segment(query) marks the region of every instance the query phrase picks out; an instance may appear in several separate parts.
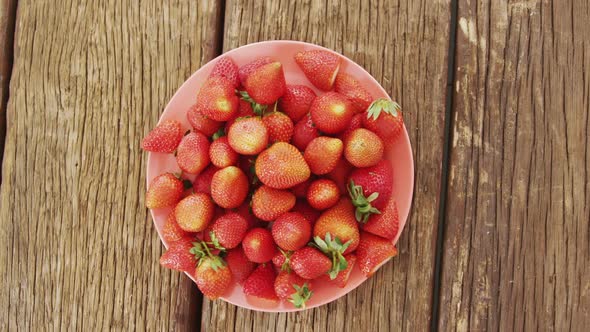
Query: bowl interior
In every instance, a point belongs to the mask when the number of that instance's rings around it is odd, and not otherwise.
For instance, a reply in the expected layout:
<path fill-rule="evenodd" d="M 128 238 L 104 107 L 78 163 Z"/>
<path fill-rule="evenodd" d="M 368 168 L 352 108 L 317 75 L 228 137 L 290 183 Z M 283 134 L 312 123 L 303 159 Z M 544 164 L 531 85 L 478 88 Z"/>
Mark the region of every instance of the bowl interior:
<path fill-rule="evenodd" d="M 334 52 L 317 45 L 293 41 L 269 41 L 246 45 L 223 54 L 232 58 L 239 67 L 261 56 L 272 56 L 283 64 L 287 84 L 304 84 L 314 89 L 318 93 L 322 93 L 311 85 L 292 58 L 296 53 L 303 50 L 321 49 Z M 405 225 L 410 209 L 413 191 L 414 169 L 410 141 L 405 129 L 402 136 L 393 144 L 386 142 L 386 157 L 392 164 L 394 171 L 394 182 L 393 195 L 397 201 L 398 205 L 400 221 L 400 229 L 397 236 L 392 242 L 396 243 Z M 186 118 L 186 113 L 189 107 L 195 103 L 197 92 L 210 73 L 215 63 L 215 59 L 202 67 L 186 80 L 167 105 L 159 121 L 173 119 L 181 122 L 185 129 L 191 128 Z M 307 308 L 313 308 L 337 299 L 354 289 L 366 279 L 355 266 L 348 282 L 345 288 L 339 288 L 320 281 L 314 281 L 313 297 L 308 303 Z M 267 303 L 246 298 L 243 293 L 240 285 L 236 285 L 222 299 L 239 306 L 253 310 L 275 312 L 284 312 L 300 310 L 288 303 Z M 360 66 L 349 59 L 339 54 L 342 58 L 342 64 L 340 70 L 351 74 L 365 86 L 376 98 L 381 97 L 389 98 L 386 92 L 374 78 Z M 148 185 L 154 177 L 165 172 L 179 172 L 174 156 L 170 154 L 150 153 L 148 157 L 147 172 Z M 154 222 L 159 235 L 170 209 L 151 209 Z M 163 241 L 166 247 L 169 245 Z"/>

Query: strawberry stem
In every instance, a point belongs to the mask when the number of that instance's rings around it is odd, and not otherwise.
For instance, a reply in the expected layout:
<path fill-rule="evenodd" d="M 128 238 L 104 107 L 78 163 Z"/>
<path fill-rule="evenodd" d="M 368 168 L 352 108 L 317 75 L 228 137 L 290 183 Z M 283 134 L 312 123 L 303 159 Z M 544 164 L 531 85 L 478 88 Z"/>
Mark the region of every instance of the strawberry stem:
<path fill-rule="evenodd" d="M 379 98 L 372 103 L 367 110 L 367 119 L 377 120 L 382 112 L 390 114 L 396 118 L 401 112 L 401 107 L 398 103 L 388 99 L 384 98 Z"/>
<path fill-rule="evenodd" d="M 379 193 L 375 192 L 371 194 L 367 197 L 365 197 L 363 188 L 360 186 L 355 184 L 353 180 L 350 181 L 348 188 L 349 195 L 353 204 L 356 208 L 355 213 L 355 219 L 359 222 L 366 223 L 371 215 L 372 214 L 380 214 L 381 212 L 370 204 L 379 197 Z"/>

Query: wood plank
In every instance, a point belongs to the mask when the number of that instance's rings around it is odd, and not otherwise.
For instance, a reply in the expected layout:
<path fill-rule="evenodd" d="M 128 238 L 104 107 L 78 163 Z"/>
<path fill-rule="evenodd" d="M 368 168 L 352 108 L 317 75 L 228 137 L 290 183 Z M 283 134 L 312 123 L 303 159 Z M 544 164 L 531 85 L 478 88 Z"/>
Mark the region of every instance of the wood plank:
<path fill-rule="evenodd" d="M 567 331 L 586 331 L 590 323 L 590 119 L 590 8 L 587 0 L 561 1 L 498 1 L 460 0 L 459 4 L 454 118 L 448 194 L 446 238 L 444 244 L 440 329 L 463 331 L 533 331 L 544 330 Z"/>
<path fill-rule="evenodd" d="M 58 5 L 51 1 L 20 0 L 17 17 L 14 69 L 8 106 L 8 127 L 0 201 L 0 276 L 4 282 L 0 292 L 0 330 L 192 330 L 198 326 L 199 302 L 196 289 L 184 275 L 162 269 L 157 262 L 163 249 L 143 202 L 145 186 L 145 155 L 139 148 L 141 139 L 155 124 L 169 98 L 188 76 L 215 55 L 220 8 L 219 1 L 103 1 L 97 2 L 63 1 Z"/>
<path fill-rule="evenodd" d="M 1 162 L 4 149 L 4 145 L 6 130 L 6 108 L 8 100 L 8 96 L 10 77 L 12 70 L 13 41 L 16 10 L 16 0 L 0 0 L 0 164 Z M 0 173 L 0 185 L 2 181 L 2 176 Z"/>
<path fill-rule="evenodd" d="M 269 314 L 250 311 L 219 301 L 205 301 L 203 306 L 202 331 L 230 331 L 239 330 L 262 331 L 324 330 L 333 331 L 366 331 L 426 330 L 430 324 L 434 259 L 438 214 L 443 138 L 445 94 L 450 11 L 449 1 L 370 1 L 348 2 L 335 0 L 325 1 L 231 1 L 226 3 L 224 51 L 252 42 L 270 39 L 292 39 L 312 42 L 331 48 L 349 57 L 366 68 L 404 108 L 405 119 L 413 145 L 417 179 L 411 219 L 399 243 L 400 254 L 393 263 L 387 264 L 371 279 L 345 297 L 328 305 L 304 312 L 291 314 Z"/>

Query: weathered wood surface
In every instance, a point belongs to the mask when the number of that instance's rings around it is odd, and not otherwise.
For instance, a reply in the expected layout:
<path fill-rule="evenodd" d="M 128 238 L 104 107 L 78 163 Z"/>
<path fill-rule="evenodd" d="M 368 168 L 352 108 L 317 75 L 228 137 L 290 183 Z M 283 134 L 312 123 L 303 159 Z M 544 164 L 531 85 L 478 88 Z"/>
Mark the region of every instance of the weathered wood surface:
<path fill-rule="evenodd" d="M 416 188 L 411 217 L 399 243 L 400 254 L 393 262 L 386 265 L 371 279 L 343 298 L 328 305 L 304 312 L 291 314 L 271 314 L 248 311 L 220 301 L 205 301 L 203 305 L 202 331 L 291 331 L 295 330 L 360 331 L 422 331 L 427 329 L 430 323 L 434 258 L 438 212 L 441 171 L 450 11 L 449 1 L 434 3 L 423 1 L 297 1 L 231 1 L 226 2 L 224 45 L 224 51 L 252 42 L 271 39 L 290 39 L 308 41 L 334 49 L 365 67 L 404 108 L 404 116 L 413 146 L 416 169 Z"/>
<path fill-rule="evenodd" d="M 221 5 L 216 1 L 61 1 L 58 6 L 54 1 L 21 0 L 18 4 L 13 73 L 7 112 L 9 127 L 7 131 L 0 202 L 0 309 L 0 330 L 71 330 L 98 331 L 111 329 L 124 330 L 191 330 L 198 325 L 200 302 L 196 288 L 184 275 L 162 269 L 157 262 L 163 248 L 144 206 L 145 174 L 145 156 L 139 148 L 139 141 L 156 122 L 168 100 L 184 80 L 217 52 L 217 32 Z"/>
<path fill-rule="evenodd" d="M 0 0 L 0 163 L 1 163 L 3 151 L 6 127 L 6 107 L 8 99 L 8 95 L 10 76 L 12 69 L 13 36 L 14 34 L 14 25 L 16 10 L 16 0 Z M 0 173 L 0 183 L 3 181 Z"/>
<path fill-rule="evenodd" d="M 440 330 L 475 331 L 531 331 L 544 330 L 567 331 L 587 331 L 590 324 L 590 120 L 590 9 L 588 1 L 488 1 L 460 0 L 459 4 L 453 137 L 450 165 L 442 282 Z"/>

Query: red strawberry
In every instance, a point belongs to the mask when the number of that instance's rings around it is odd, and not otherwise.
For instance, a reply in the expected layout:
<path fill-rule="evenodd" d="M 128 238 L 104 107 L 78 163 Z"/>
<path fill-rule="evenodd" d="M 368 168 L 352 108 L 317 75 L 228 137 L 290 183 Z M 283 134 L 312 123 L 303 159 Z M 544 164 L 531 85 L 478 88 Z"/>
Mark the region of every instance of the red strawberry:
<path fill-rule="evenodd" d="M 366 222 L 371 214 L 378 213 L 384 209 L 391 195 L 393 187 L 393 172 L 390 162 L 383 160 L 371 167 L 357 169 L 352 172 L 349 178 L 349 186 L 348 191 L 356 210 L 355 215 L 358 222 Z"/>
<path fill-rule="evenodd" d="M 280 62 L 276 61 L 261 66 L 255 69 L 245 79 L 244 86 L 250 97 L 259 104 L 271 104 L 278 100 L 285 92 L 286 88 L 286 84 L 282 65 Z"/>
<path fill-rule="evenodd" d="M 307 220 L 310 224 L 313 228 L 313 226 L 320 215 L 320 211 L 318 211 L 313 208 L 309 205 L 307 201 L 303 200 L 297 200 L 297 201 L 292 211 L 301 213 Z"/>
<path fill-rule="evenodd" d="M 377 134 L 380 138 L 386 142 L 391 142 L 399 136 L 403 129 L 403 120 L 401 108 L 397 103 L 387 99 L 376 99 L 369 107 L 366 113 L 366 117 L 363 118 L 363 126 Z"/>
<path fill-rule="evenodd" d="M 242 84 L 243 85 L 245 84 L 246 80 L 247 77 L 258 68 L 262 66 L 276 61 L 273 58 L 269 57 L 261 57 L 243 66 L 239 69 L 239 77 Z"/>
<path fill-rule="evenodd" d="M 172 120 L 165 120 L 154 128 L 143 140 L 141 146 L 143 150 L 152 152 L 171 153 L 176 149 L 183 136 L 181 125 L 178 121 Z"/>
<path fill-rule="evenodd" d="M 368 130 L 360 127 L 349 134 L 345 142 L 344 154 L 347 160 L 355 167 L 368 167 L 373 166 L 382 160 L 384 152 L 384 145 L 380 137 Z"/>
<path fill-rule="evenodd" d="M 187 173 L 193 174 L 197 174 L 204 170 L 210 164 L 209 153 L 209 142 L 206 136 L 199 132 L 191 132 L 184 137 L 178 146 L 177 155 L 177 162 L 180 169 Z"/>
<path fill-rule="evenodd" d="M 311 116 L 309 113 L 300 120 L 295 124 L 294 129 L 292 140 L 293 145 L 297 147 L 299 150 L 304 151 L 309 143 L 315 138 L 319 137 L 319 133 L 311 118 Z"/>
<path fill-rule="evenodd" d="M 158 176 L 153 179 L 146 194 L 146 206 L 150 209 L 161 208 L 173 206 L 180 200 L 184 189 L 183 182 L 171 173 L 165 173 Z"/>
<path fill-rule="evenodd" d="M 230 270 L 222 258 L 215 256 L 208 256 L 201 259 L 195 273 L 195 280 L 198 287 L 201 292 L 210 299 L 215 299 L 225 294 L 225 293 L 230 287 L 232 279 L 232 275 Z"/>
<path fill-rule="evenodd" d="M 309 51 L 300 52 L 295 55 L 295 60 L 306 76 L 313 85 L 322 90 L 327 91 L 331 89 L 340 67 L 340 56 L 332 52 L 321 50 L 311 50 Z"/>
<path fill-rule="evenodd" d="M 161 256 L 160 260 L 160 264 L 164 267 L 169 269 L 192 273 L 197 265 L 197 261 L 194 255 L 190 253 L 192 245 L 189 239 L 185 239 L 180 241 L 171 243 L 167 251 Z"/>
<path fill-rule="evenodd" d="M 344 142 L 353 131 L 357 129 L 362 128 L 363 119 L 366 115 L 359 113 L 358 113 L 353 116 L 349 125 L 347 129 L 338 136 L 343 142 Z"/>
<path fill-rule="evenodd" d="M 254 155 L 258 154 L 265 149 L 268 144 L 268 140 L 269 136 L 268 131 L 262 120 L 258 117 L 246 117 L 248 118 L 237 119 L 229 129 L 228 134 L 229 143 L 233 150 L 242 155 Z"/>
<path fill-rule="evenodd" d="M 347 97 L 351 101 L 355 108 L 357 112 L 364 112 L 374 100 L 372 96 L 355 78 L 348 74 L 341 72 L 336 76 L 334 84 L 334 90 L 339 93 Z"/>
<path fill-rule="evenodd" d="M 195 193 L 202 193 L 211 194 L 211 183 L 213 176 L 219 169 L 213 165 L 210 165 L 203 171 L 197 176 L 193 183 L 193 189 Z"/>
<path fill-rule="evenodd" d="M 289 117 L 283 113 L 279 112 L 271 112 L 264 116 L 262 119 L 264 123 L 267 128 L 269 135 L 269 142 L 272 143 L 279 141 L 285 142 L 289 142 L 293 134 L 294 127 L 293 123 Z"/>
<path fill-rule="evenodd" d="M 282 272 L 276 277 L 274 285 L 275 292 L 280 299 L 289 301 L 297 308 L 304 308 L 307 301 L 311 298 L 312 294 L 309 288 L 309 281 L 304 279 L 293 273 L 286 272 Z"/>
<path fill-rule="evenodd" d="M 225 259 L 232 273 L 233 277 L 236 282 L 241 283 L 255 270 L 256 264 L 248 260 L 241 246 L 228 251 L 227 255 Z"/>
<path fill-rule="evenodd" d="M 309 247 L 304 247 L 294 252 L 290 259 L 290 267 L 296 274 L 305 279 L 315 279 L 329 272 L 332 267 L 332 263 L 330 259 L 319 250 L 308 246 Z"/>
<path fill-rule="evenodd" d="M 243 290 L 246 295 L 268 300 L 277 301 L 278 299 L 274 289 L 274 284 L 276 276 L 276 273 L 271 264 L 262 264 L 257 267 L 247 279 L 243 282 Z"/>
<path fill-rule="evenodd" d="M 342 198 L 335 206 L 327 210 L 319 217 L 314 226 L 313 235 L 322 239 L 326 238 L 327 234 L 330 234 L 333 239 L 339 239 L 343 245 L 344 244 L 350 241 L 349 245 L 343 253 L 345 254 L 352 252 L 357 248 L 359 241 L 359 233 L 358 224 L 355 219 L 354 208 L 347 198 Z"/>
<path fill-rule="evenodd" d="M 197 193 L 186 197 L 177 204 L 174 211 L 179 227 L 188 232 L 199 232 L 206 229 L 211 220 L 212 220 L 215 208 L 211 199 L 207 194 Z"/>
<path fill-rule="evenodd" d="M 219 58 L 216 63 L 209 77 L 217 76 L 221 76 L 225 78 L 237 89 L 240 83 L 238 72 L 238 67 L 232 59 L 226 56 L 222 56 L 224 57 Z"/>
<path fill-rule="evenodd" d="M 212 178 L 211 187 L 211 196 L 217 205 L 223 208 L 230 209 L 239 207 L 244 201 L 248 193 L 248 180 L 246 176 L 242 171 L 242 170 L 235 166 L 229 166 L 216 172 Z"/>
<path fill-rule="evenodd" d="M 278 249 L 280 250 L 273 256 L 272 261 L 273 264 L 277 270 L 278 271 L 290 271 L 289 263 L 290 261 L 290 257 L 293 253 L 289 251 L 286 252 L 282 250 Z"/>
<path fill-rule="evenodd" d="M 250 261 L 257 263 L 265 263 L 270 261 L 276 253 L 276 248 L 270 231 L 263 228 L 254 228 L 247 233 L 242 242 L 242 245 L 244 252 Z"/>
<path fill-rule="evenodd" d="M 182 229 L 178 224 L 175 218 L 174 212 L 171 212 L 168 216 L 162 230 L 161 234 L 164 241 L 169 244 L 188 238 L 189 234 Z"/>
<path fill-rule="evenodd" d="M 358 264 L 361 271 L 365 276 L 369 277 L 391 258 L 397 255 L 397 250 L 392 243 L 388 240 L 366 232 L 362 232 L 360 238 L 360 242 L 356 252 Z"/>
<path fill-rule="evenodd" d="M 243 239 L 248 229 L 248 222 L 243 217 L 236 213 L 232 212 L 228 212 L 214 221 L 210 228 L 210 236 L 214 242 L 218 242 L 220 246 L 226 249 L 232 249 L 238 246 Z"/>
<path fill-rule="evenodd" d="M 350 164 L 345 158 L 341 158 L 338 162 L 333 170 L 326 175 L 326 177 L 334 181 L 338 186 L 341 192 L 343 193 L 347 192 L 348 185 L 347 185 L 350 174 L 353 168 Z"/>
<path fill-rule="evenodd" d="M 216 121 L 226 121 L 232 118 L 238 110 L 238 98 L 235 94 L 235 89 L 232 82 L 221 76 L 215 76 L 207 79 L 201 88 L 197 96 L 197 106 L 201 111 L 202 115 L 207 116 L 207 117 Z"/>
<path fill-rule="evenodd" d="M 240 98 L 239 102 L 239 106 L 237 114 L 231 119 L 226 122 L 225 127 L 225 132 L 228 133 L 231 126 L 236 120 L 242 118 L 255 116 L 255 114 L 252 108 L 251 103 Z"/>
<path fill-rule="evenodd" d="M 347 266 L 345 270 L 340 271 L 334 280 L 330 280 L 330 278 L 327 274 L 323 279 L 328 281 L 332 283 L 341 288 L 344 288 L 348 282 L 351 273 L 356 262 L 356 256 L 353 254 L 349 254 L 344 256 L 347 262 Z"/>
<path fill-rule="evenodd" d="M 256 160 L 255 169 L 256 175 L 262 183 L 270 187 L 280 189 L 284 189 L 292 187 L 307 180 L 310 176 L 310 170 L 301 153 L 293 146 L 284 142 L 277 142 L 260 154 Z"/>
<path fill-rule="evenodd" d="M 313 139 L 307 146 L 304 153 L 304 157 L 310 168 L 313 173 L 320 175 L 328 173 L 335 168 L 343 153 L 344 145 L 340 139 L 324 136 Z"/>
<path fill-rule="evenodd" d="M 247 222 L 248 224 L 248 229 L 249 229 L 260 226 L 261 222 L 253 215 L 250 205 L 248 201 L 245 201 L 242 205 L 235 210 L 235 212 L 242 216 Z"/>
<path fill-rule="evenodd" d="M 220 168 L 222 168 L 233 165 L 236 165 L 239 157 L 239 155 L 232 149 L 226 136 L 223 136 L 218 138 L 212 142 L 209 148 L 209 157 L 212 164 Z"/>
<path fill-rule="evenodd" d="M 329 134 L 336 134 L 344 131 L 349 126 L 354 113 L 354 108 L 348 99 L 339 93 L 333 92 L 328 92 L 314 99 L 310 108 L 310 111 L 313 122 L 320 131 Z"/>
<path fill-rule="evenodd" d="M 312 180 L 311 176 L 308 180 L 292 187 L 290 191 L 294 193 L 297 198 L 306 198 L 308 189 L 312 181 Z"/>
<path fill-rule="evenodd" d="M 335 205 L 339 201 L 340 197 L 340 192 L 338 187 L 332 180 L 326 179 L 318 179 L 311 184 L 308 190 L 307 199 L 310 205 L 314 208 L 318 210 L 324 210 L 329 208 Z"/>
<path fill-rule="evenodd" d="M 302 214 L 294 212 L 283 213 L 272 225 L 272 235 L 275 242 L 278 246 L 284 250 L 294 251 L 299 249 L 307 244 L 311 237 L 311 227 L 309 223 Z"/>
<path fill-rule="evenodd" d="M 397 204 L 393 196 L 389 200 L 387 205 L 381 212 L 381 214 L 376 214 L 371 216 L 368 220 L 366 224 L 362 225 L 362 229 L 367 232 L 383 237 L 390 240 L 394 239 L 398 232 L 399 226 L 399 216 L 398 211 Z"/>
<path fill-rule="evenodd" d="M 287 85 L 285 93 L 279 101 L 279 108 L 290 117 L 293 122 L 297 122 L 307 114 L 312 102 L 316 96 L 315 92 L 309 87 L 302 85 Z"/>
<path fill-rule="evenodd" d="M 295 204 L 296 198 L 293 193 L 286 190 L 275 189 L 264 185 L 256 190 L 252 197 L 252 210 L 255 216 L 265 221 L 273 221 L 278 217 L 293 208 Z"/>
<path fill-rule="evenodd" d="M 212 136 L 216 132 L 222 127 L 222 123 L 214 120 L 208 117 L 203 115 L 200 109 L 199 109 L 195 103 L 188 111 L 187 114 L 187 118 L 192 127 L 197 131 L 201 132 L 208 137 Z"/>

